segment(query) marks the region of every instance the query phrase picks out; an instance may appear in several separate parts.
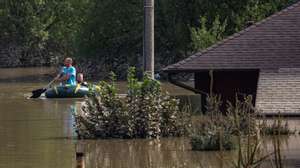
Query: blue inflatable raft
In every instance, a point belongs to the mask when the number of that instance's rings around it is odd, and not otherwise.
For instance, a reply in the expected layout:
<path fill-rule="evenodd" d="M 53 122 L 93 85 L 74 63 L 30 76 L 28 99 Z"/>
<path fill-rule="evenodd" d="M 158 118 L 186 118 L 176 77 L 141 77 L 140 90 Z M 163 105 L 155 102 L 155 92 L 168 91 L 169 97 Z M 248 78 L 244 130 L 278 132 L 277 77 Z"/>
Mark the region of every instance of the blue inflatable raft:
<path fill-rule="evenodd" d="M 45 96 L 48 98 L 81 98 L 88 94 L 89 92 L 89 88 L 85 86 L 79 85 L 79 84 L 75 86 L 55 86 L 51 88 L 50 88 L 45 92 Z"/>

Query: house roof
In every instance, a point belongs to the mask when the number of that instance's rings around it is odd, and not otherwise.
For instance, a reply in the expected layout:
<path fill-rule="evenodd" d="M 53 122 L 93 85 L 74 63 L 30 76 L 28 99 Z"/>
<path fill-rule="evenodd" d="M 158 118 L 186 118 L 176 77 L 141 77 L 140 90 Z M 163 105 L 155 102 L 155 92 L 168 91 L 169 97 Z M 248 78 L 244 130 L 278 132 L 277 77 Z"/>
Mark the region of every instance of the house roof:
<path fill-rule="evenodd" d="M 190 71 L 214 69 L 220 69 L 224 70 L 229 69 L 267 69 L 290 68 L 300 68 L 300 0 L 297 3 L 247 28 L 246 29 L 231 36 L 206 49 L 205 51 L 197 53 L 175 64 L 167 66 L 164 70 L 168 72 L 177 71 Z"/>

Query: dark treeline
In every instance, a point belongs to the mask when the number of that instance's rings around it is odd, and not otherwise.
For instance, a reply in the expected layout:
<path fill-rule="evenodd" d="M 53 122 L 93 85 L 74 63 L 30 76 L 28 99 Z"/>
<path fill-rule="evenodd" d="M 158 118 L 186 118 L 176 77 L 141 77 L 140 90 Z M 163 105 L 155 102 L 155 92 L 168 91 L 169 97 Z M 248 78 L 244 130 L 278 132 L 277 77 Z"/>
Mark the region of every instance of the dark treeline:
<path fill-rule="evenodd" d="M 78 64 L 84 72 L 95 77 L 101 77 L 111 70 L 123 76 L 129 66 L 141 66 L 142 59 L 143 25 L 143 0 L 29 0 L 25 1 L 13 0 L 0 0 L 0 50 L 0 66 L 26 66 L 55 64 L 68 55 L 76 58 Z M 291 4 L 297 0 L 155 0 L 155 43 L 156 69 L 158 70 L 167 65 L 180 60 L 195 52 L 208 47 L 218 41 L 246 27 L 249 22 L 256 22 Z"/>

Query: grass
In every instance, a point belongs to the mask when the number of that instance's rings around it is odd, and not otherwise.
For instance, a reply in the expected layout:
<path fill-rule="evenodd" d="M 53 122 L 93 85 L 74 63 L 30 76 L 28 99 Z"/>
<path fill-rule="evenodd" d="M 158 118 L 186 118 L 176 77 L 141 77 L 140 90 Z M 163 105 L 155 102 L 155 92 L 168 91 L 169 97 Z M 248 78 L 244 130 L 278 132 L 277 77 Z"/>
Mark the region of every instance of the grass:
<path fill-rule="evenodd" d="M 278 117 L 273 118 L 272 122 L 270 123 L 269 124 L 265 118 L 264 118 L 260 124 L 260 133 L 263 135 L 291 135 L 296 133 L 296 130 L 292 130 L 289 126 L 289 125 L 288 121 L 283 121 L 283 120 L 280 113 L 278 113 Z"/>

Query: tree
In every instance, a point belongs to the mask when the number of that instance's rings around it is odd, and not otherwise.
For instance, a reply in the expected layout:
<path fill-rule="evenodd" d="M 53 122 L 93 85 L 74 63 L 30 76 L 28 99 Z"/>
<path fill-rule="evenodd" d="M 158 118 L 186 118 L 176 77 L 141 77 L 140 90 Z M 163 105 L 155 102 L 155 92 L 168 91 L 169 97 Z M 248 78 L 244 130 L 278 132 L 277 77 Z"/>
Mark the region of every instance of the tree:
<path fill-rule="evenodd" d="M 124 74 L 129 65 L 135 65 L 141 63 L 140 59 L 142 58 L 143 26 L 143 2 L 139 0 L 94 0 L 90 8 L 86 21 L 83 26 L 79 35 L 78 39 L 80 39 L 78 45 L 79 50 L 78 53 L 79 57 L 84 58 L 91 58 L 100 62 L 105 62 L 101 67 L 110 71 L 114 70 L 117 74 Z"/>
<path fill-rule="evenodd" d="M 2 0 L 0 3 L 0 28 L 1 47 L 9 45 L 18 47 L 22 50 L 21 55 L 18 59 L 36 60 L 37 63 L 44 59 L 52 59 L 58 56 L 62 57 L 66 55 L 76 55 L 83 62 L 97 62 L 101 67 L 91 73 L 105 73 L 112 70 L 119 74 L 121 78 L 125 77 L 126 69 L 130 66 L 142 67 L 143 35 L 143 2 L 140 0 L 29 0 L 25 1 L 13 0 Z M 155 69 L 160 69 L 165 66 L 176 62 L 183 59 L 197 51 L 203 49 L 228 36 L 245 28 L 249 21 L 256 22 L 295 2 L 296 0 L 186 0 L 161 0 L 155 2 Z M 86 63 L 83 68 L 88 69 L 87 73 L 91 72 Z"/>
<path fill-rule="evenodd" d="M 30 0 L 26 1 L 10 0 L 3 0 L 1 6 L 1 25 L 1 37 L 8 42 L 9 47 L 16 46 L 22 50 L 20 59 L 37 59 L 37 60 L 45 55 L 49 55 L 49 53 L 58 52 L 62 54 L 71 52 L 72 50 L 73 39 L 78 30 L 78 26 L 82 20 L 82 9 L 89 0 L 51 0 L 53 1 L 45 0 Z M 54 55 L 49 56 L 53 57 Z M 40 58 L 33 58 L 38 57 Z"/>
<path fill-rule="evenodd" d="M 201 20 L 201 27 L 197 28 L 191 28 L 191 34 L 192 44 L 194 51 L 197 51 L 205 49 L 219 41 L 223 39 L 223 36 L 226 29 L 226 20 L 224 23 L 220 23 L 219 18 L 220 17 L 216 17 L 216 18 L 212 24 L 211 28 L 207 28 L 207 21 L 205 17 L 202 17 Z"/>

